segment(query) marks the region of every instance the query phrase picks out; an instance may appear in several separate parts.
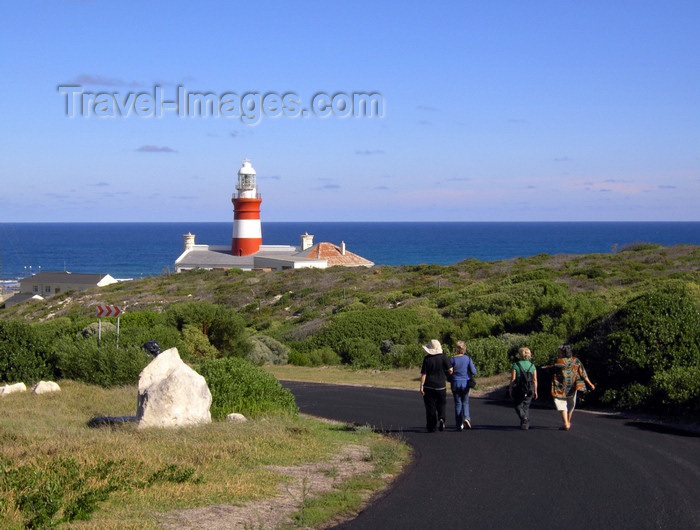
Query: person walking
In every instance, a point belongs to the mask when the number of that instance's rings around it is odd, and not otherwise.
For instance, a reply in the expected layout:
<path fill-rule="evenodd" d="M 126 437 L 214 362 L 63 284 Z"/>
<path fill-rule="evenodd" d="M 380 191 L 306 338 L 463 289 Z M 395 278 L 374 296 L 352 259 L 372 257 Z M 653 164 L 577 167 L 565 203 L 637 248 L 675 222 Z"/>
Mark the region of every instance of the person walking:
<path fill-rule="evenodd" d="M 439 340 L 434 339 L 422 347 L 427 353 L 423 360 L 421 369 L 420 386 L 420 392 L 423 397 L 426 414 L 426 427 L 429 432 L 434 432 L 437 427 L 440 431 L 444 431 L 445 423 L 446 389 L 446 380 L 453 370 L 448 359 L 444 354 Z"/>
<path fill-rule="evenodd" d="M 592 391 L 596 387 L 590 380 L 583 365 L 579 359 L 573 356 L 571 345 L 562 345 L 558 347 L 559 358 L 552 367 L 553 373 L 551 391 L 555 406 L 561 414 L 563 424 L 560 430 L 569 430 L 571 426 L 571 420 L 576 404 L 578 391 L 588 391 L 587 385 Z"/>
<path fill-rule="evenodd" d="M 519 360 L 513 364 L 511 374 L 509 389 L 510 396 L 513 401 L 514 408 L 520 420 L 520 428 L 526 431 L 529 427 L 529 411 L 532 400 L 538 398 L 536 366 L 531 362 L 532 355 L 529 348 L 523 347 L 518 350 L 518 356 Z"/>
<path fill-rule="evenodd" d="M 453 370 L 451 381 L 451 389 L 454 399 L 456 429 L 460 431 L 464 430 L 464 428 L 471 429 L 471 422 L 469 404 L 469 393 L 471 388 L 468 383 L 477 372 L 474 364 L 470 356 L 466 355 L 466 343 L 461 340 L 456 343 L 455 355 L 449 359 Z"/>

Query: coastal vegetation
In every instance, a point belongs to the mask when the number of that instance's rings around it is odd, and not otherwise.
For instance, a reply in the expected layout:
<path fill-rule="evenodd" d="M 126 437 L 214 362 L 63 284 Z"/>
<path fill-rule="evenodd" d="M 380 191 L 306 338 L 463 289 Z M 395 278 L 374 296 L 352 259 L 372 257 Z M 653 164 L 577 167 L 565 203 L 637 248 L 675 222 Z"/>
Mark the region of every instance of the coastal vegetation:
<path fill-rule="evenodd" d="M 323 516 L 314 516 L 313 523 L 356 511 L 371 493 L 385 486 L 387 476 L 396 474 L 409 455 L 408 448 L 400 440 L 375 433 L 370 428 L 331 424 L 293 414 L 266 416 L 240 424 L 218 421 L 192 429 L 137 429 L 132 422 L 99 429 L 87 427 L 87 419 L 96 415 L 118 416 L 136 409 L 136 389 L 134 385 L 105 388 L 64 379 L 60 393 L 34 395 L 27 392 L 0 399 L 0 528 L 98 528 L 103 529 L 183 527 L 192 525 L 178 518 L 189 509 L 234 504 L 247 515 L 246 528 L 270 527 L 258 520 L 275 507 L 274 503 L 256 512 L 244 509 L 250 502 L 262 503 L 284 491 L 294 492 L 288 474 L 296 468 L 305 473 L 309 462 L 314 462 L 319 474 L 335 479 L 327 494 L 321 494 L 318 484 L 309 485 L 298 495 L 299 514 L 288 514 L 295 525 L 307 527 L 312 511 L 304 506 L 323 502 Z M 363 448 L 358 458 L 364 469 L 346 479 L 343 467 L 348 464 L 333 457 L 348 447 Z"/>
<path fill-rule="evenodd" d="M 244 358 L 256 365 L 339 366 L 356 370 L 416 369 L 423 356 L 422 344 L 437 337 L 450 352 L 457 340 L 464 339 L 482 377 L 507 372 L 518 348 L 528 345 L 538 366 L 555 360 L 557 345 L 570 342 L 600 388 L 585 397 L 590 402 L 611 407 L 677 414 L 700 411 L 700 388 L 695 384 L 700 366 L 700 247 L 689 245 L 668 247 L 640 242 L 622 247 L 609 254 L 547 255 L 486 262 L 470 259 L 451 266 L 411 265 L 397 267 L 309 269 L 276 272 L 196 271 L 125 282 L 86 292 L 68 292 L 44 302 L 34 302 L 0 311 L 0 379 L 4 381 L 67 377 L 108 387 L 132 382 L 148 358 L 138 347 L 147 340 L 156 340 L 164 348 L 177 346 L 183 358 L 195 366 L 221 358 Z M 126 309 L 120 323 L 119 350 L 113 334 L 103 333 L 101 349 L 85 331 L 95 321 L 94 306 L 98 303 L 116 304 Z"/>
<path fill-rule="evenodd" d="M 292 395 L 272 376 L 414 388 L 423 352 L 421 344 L 438 337 L 449 354 L 457 340 L 464 339 L 479 371 L 479 389 L 503 384 L 518 347 L 528 345 L 538 366 L 554 361 L 558 344 L 571 343 L 598 387 L 584 398 L 587 404 L 696 418 L 700 408 L 700 247 L 636 244 L 603 255 L 547 255 L 488 262 L 469 260 L 450 266 L 418 265 L 364 269 L 337 268 L 274 272 L 199 271 L 141 279 L 87 291 L 67 292 L 43 302 L 31 302 L 0 310 L 0 382 L 60 380 L 63 391 L 57 395 L 20 394 L 0 400 L 1 499 L 0 522 L 4 527 L 40 527 L 54 525 L 113 527 L 159 525 L 159 514 L 178 508 L 240 502 L 274 496 L 282 478 L 264 466 L 273 463 L 295 464 L 326 459 L 344 444 L 369 446 L 374 471 L 344 482 L 328 495 L 300 498 L 294 524 L 308 526 L 338 514 L 356 511 L 363 498 L 383 484 L 379 478 L 408 457 L 405 445 L 362 428 L 325 425 L 299 416 Z M 152 358 L 140 345 L 155 339 L 163 349 L 177 347 L 183 359 L 206 378 L 213 396 L 212 415 L 216 421 L 235 410 L 253 419 L 241 425 L 218 421 L 198 429 L 137 431 L 132 423 L 101 430 L 86 425 L 92 416 L 133 414 L 138 374 Z M 103 318 L 101 340 L 96 335 L 95 305 L 112 304 L 123 308 L 117 341 L 115 319 Z"/>

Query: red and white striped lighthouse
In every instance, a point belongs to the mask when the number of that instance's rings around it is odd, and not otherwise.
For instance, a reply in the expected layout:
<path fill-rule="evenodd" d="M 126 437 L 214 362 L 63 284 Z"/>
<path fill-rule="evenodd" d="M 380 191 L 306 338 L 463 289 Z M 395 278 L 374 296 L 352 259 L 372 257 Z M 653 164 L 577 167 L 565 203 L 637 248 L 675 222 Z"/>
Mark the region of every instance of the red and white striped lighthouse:
<path fill-rule="evenodd" d="M 260 216 L 260 206 L 262 199 L 257 192 L 256 179 L 256 173 L 248 160 L 243 158 L 243 164 L 238 173 L 238 181 L 236 187 L 238 192 L 233 194 L 232 201 L 234 209 L 234 218 L 232 242 L 232 254 L 239 256 L 249 255 L 258 252 L 262 243 L 262 236 Z"/>

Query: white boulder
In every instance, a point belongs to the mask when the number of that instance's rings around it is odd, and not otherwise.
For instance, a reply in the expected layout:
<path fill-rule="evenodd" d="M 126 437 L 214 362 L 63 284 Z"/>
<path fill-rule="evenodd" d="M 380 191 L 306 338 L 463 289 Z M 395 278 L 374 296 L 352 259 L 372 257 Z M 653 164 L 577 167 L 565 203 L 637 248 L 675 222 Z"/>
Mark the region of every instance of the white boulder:
<path fill-rule="evenodd" d="M 204 378 L 189 367 L 182 361 L 176 348 L 171 348 L 159 354 L 139 375 L 137 419 L 139 428 L 150 427 L 179 427 L 211 422 L 210 408 L 212 397 Z"/>
<path fill-rule="evenodd" d="M 0 388 L 0 396 L 8 395 L 9 394 L 21 392 L 25 392 L 27 389 L 24 383 L 20 382 L 20 383 L 11 384 L 7 384 Z"/>
<path fill-rule="evenodd" d="M 31 391 L 35 394 L 41 394 L 53 392 L 57 392 L 61 390 L 59 385 L 52 381 L 40 381 L 33 386 Z"/>
<path fill-rule="evenodd" d="M 235 423 L 243 423 L 249 420 L 242 414 L 238 413 L 231 413 L 226 416 L 226 421 L 227 421 Z"/>

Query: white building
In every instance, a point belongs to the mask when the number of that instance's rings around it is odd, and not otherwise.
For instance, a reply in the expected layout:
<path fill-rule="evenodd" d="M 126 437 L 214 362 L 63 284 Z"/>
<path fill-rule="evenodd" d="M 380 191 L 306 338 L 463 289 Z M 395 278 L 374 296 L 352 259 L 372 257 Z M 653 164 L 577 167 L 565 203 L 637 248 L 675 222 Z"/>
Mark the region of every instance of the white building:
<path fill-rule="evenodd" d="M 232 201 L 234 206 L 234 226 L 231 246 L 203 245 L 195 243 L 195 235 L 190 233 L 184 235 L 184 251 L 175 261 L 175 272 L 196 269 L 227 269 L 236 268 L 244 270 L 262 269 L 267 270 L 297 269 L 310 267 L 323 268 L 338 265 L 351 267 L 356 266 L 371 267 L 374 263 L 347 250 L 343 241 L 340 246 L 329 243 L 313 244 L 313 235 L 302 234 L 300 246 L 286 245 L 262 245 L 262 238 L 260 216 L 260 204 L 262 200 L 258 192 L 255 178 L 256 173 L 249 161 L 244 159 L 242 168 L 238 171 L 237 194 L 233 195 Z"/>

